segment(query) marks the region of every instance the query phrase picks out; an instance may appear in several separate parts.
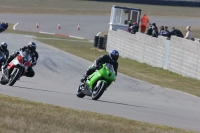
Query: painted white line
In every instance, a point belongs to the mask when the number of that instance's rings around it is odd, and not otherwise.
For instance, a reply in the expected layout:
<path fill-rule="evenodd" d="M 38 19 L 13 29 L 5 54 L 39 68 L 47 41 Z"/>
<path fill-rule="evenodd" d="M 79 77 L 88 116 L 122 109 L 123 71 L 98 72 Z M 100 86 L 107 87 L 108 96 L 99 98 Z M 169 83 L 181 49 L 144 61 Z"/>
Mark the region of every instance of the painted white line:
<path fill-rule="evenodd" d="M 89 41 L 85 41 L 73 40 L 65 39 L 51 38 L 37 37 L 36 38 L 36 39 L 40 39 L 49 40 L 63 40 L 67 41 L 71 42 L 69 41 L 74 42 L 91 42 Z"/>
<path fill-rule="evenodd" d="M 52 33 L 39 31 L 39 33 L 48 34 L 54 35 L 56 33 Z"/>
<path fill-rule="evenodd" d="M 13 30 L 15 30 L 15 27 L 19 24 L 17 23 L 13 26 Z"/>
<path fill-rule="evenodd" d="M 84 39 L 85 38 L 73 36 L 70 36 L 68 37 L 80 39 Z"/>
<path fill-rule="evenodd" d="M 102 33 L 100 32 L 95 36 L 100 36 L 98 35 Z"/>
<path fill-rule="evenodd" d="M 24 37 L 34 38 L 38 38 L 36 36 L 26 35 L 24 35 Z"/>

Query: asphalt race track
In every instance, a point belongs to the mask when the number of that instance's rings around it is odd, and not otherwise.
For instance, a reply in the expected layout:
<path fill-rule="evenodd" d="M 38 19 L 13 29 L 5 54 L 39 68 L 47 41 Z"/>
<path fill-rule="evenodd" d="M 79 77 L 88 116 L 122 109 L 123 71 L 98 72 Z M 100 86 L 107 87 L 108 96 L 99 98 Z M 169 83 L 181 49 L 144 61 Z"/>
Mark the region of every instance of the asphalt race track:
<path fill-rule="evenodd" d="M 23 15 L 19 14 L 0 14 L 1 22 L 7 22 L 15 24 L 18 23 L 17 27 L 16 25 L 16 30 L 20 30 L 36 32 L 42 31 L 43 32 L 62 34 L 81 37 L 87 39 L 94 40 L 94 36 L 98 34 L 100 32 L 108 31 L 110 18 L 109 16 L 93 16 L 71 15 L 43 15 L 27 14 Z M 185 26 L 185 27 L 189 25 L 192 26 L 199 26 L 200 24 L 200 19 L 198 18 L 194 18 L 190 19 L 186 18 L 171 18 L 153 17 L 149 16 L 150 21 L 151 23 L 155 23 L 159 26 L 163 25 L 169 27 L 169 31 L 173 26 Z M 80 24 L 80 30 L 76 30 L 78 24 Z M 60 25 L 61 29 L 57 29 L 58 23 L 60 23 Z M 38 23 L 39 28 L 36 28 L 36 23 Z M 182 31 L 182 32 L 185 36 L 186 31 Z"/>
<path fill-rule="evenodd" d="M 85 72 L 87 67 L 93 63 L 65 52 L 63 52 L 33 39 L 28 36 L 5 33 L 0 33 L 0 42 L 4 41 L 8 43 L 8 47 L 11 53 L 27 44 L 30 41 L 34 41 L 37 43 L 39 56 L 38 64 L 34 68 L 36 75 L 32 78 L 22 77 L 15 85 L 11 87 L 7 85 L 1 85 L 0 92 L 2 94 L 19 97 L 35 101 L 53 104 L 66 107 L 90 111 L 124 117 L 130 119 L 159 124 L 186 129 L 200 131 L 200 98 L 185 93 L 154 85 L 135 79 L 129 77 L 119 73 L 116 82 L 113 83 L 98 101 L 91 100 L 90 96 L 82 99 L 76 96 L 76 90 L 79 84 L 79 80 Z"/>

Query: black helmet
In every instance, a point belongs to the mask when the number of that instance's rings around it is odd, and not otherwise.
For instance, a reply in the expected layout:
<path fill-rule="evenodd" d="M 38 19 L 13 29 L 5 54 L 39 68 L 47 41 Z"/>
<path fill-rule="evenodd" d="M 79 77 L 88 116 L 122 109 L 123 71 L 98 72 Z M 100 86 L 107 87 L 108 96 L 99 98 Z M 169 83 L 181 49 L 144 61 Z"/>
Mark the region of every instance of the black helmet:
<path fill-rule="evenodd" d="M 119 56 L 119 52 L 116 50 L 111 50 L 109 53 L 109 55 L 111 59 L 111 60 L 116 61 L 118 60 Z"/>
<path fill-rule="evenodd" d="M 36 44 L 33 42 L 29 42 L 28 45 L 28 49 L 32 52 L 34 52 L 36 49 Z"/>
<path fill-rule="evenodd" d="M 7 43 L 3 42 L 1 44 L 1 49 L 5 51 L 7 48 Z"/>

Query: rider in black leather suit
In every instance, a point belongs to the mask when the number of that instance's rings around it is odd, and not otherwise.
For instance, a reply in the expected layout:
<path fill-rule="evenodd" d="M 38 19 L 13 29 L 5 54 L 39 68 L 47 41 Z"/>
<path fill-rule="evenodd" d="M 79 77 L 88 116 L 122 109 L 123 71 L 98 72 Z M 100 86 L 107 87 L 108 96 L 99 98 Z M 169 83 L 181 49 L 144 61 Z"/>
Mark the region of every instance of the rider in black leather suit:
<path fill-rule="evenodd" d="M 32 58 L 32 62 L 31 66 L 27 69 L 27 73 L 25 73 L 25 76 L 29 77 L 33 77 L 35 74 L 35 73 L 32 67 L 36 65 L 37 63 L 38 58 L 39 56 L 36 50 L 36 44 L 34 42 L 30 42 L 29 41 L 28 46 L 25 46 L 22 48 L 20 50 L 24 51 L 28 50 L 26 51 L 29 51 Z M 20 51 L 18 50 L 16 51 L 11 55 L 10 56 L 6 62 L 6 63 L 3 67 L 4 70 L 8 65 L 19 53 L 18 51 Z"/>
<path fill-rule="evenodd" d="M 88 69 L 87 70 L 85 74 L 81 80 L 81 82 L 84 82 L 88 76 L 92 74 L 94 72 L 95 72 L 96 69 L 100 69 L 102 65 L 102 64 L 107 63 L 108 63 L 112 64 L 116 73 L 117 76 L 118 63 L 117 61 L 119 57 L 119 52 L 117 50 L 113 50 L 108 53 L 110 54 L 106 54 L 101 56 L 96 60 L 94 62 L 90 68 Z"/>

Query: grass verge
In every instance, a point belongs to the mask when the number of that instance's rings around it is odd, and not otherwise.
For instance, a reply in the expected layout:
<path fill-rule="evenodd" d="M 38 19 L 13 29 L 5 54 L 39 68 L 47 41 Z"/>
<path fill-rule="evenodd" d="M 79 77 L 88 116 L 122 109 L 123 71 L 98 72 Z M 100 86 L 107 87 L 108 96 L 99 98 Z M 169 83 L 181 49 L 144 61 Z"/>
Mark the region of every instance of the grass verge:
<path fill-rule="evenodd" d="M 166 126 L 158 125 L 130 120 L 124 118 L 116 117 L 109 115 L 104 115 L 87 111 L 83 111 L 67 108 L 40 103 L 30 101 L 8 96 L 0 95 L 0 132 L 3 133 L 196 133 L 191 131 L 174 128 Z"/>

